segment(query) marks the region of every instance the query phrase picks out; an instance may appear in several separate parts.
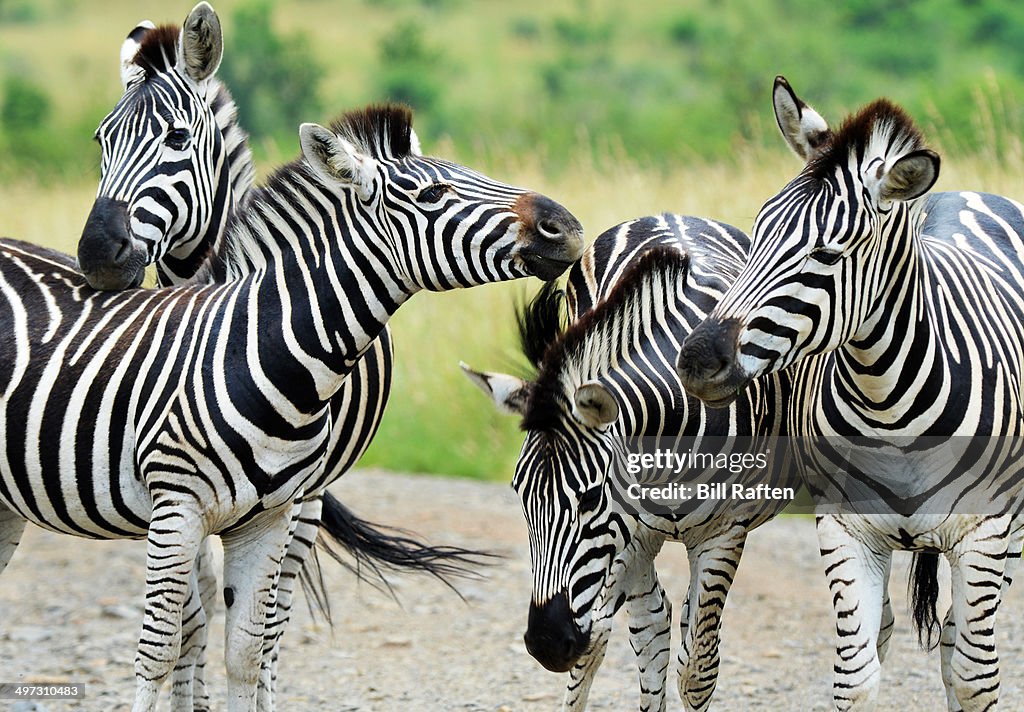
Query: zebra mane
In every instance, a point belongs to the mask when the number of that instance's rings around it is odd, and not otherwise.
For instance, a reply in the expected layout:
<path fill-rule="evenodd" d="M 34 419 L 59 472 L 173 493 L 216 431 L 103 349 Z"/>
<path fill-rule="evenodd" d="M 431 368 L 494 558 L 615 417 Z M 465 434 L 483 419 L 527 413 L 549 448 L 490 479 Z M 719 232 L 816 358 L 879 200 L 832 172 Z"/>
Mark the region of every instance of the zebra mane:
<path fill-rule="evenodd" d="M 415 141 L 412 130 L 413 116 L 411 108 L 401 104 L 388 103 L 369 106 L 363 109 L 347 112 L 332 123 L 330 127 L 333 132 L 352 143 L 361 152 L 378 160 L 399 159 L 413 154 Z"/>
<path fill-rule="evenodd" d="M 880 155 L 899 156 L 925 147 L 923 136 L 910 117 L 903 109 L 887 99 L 881 98 L 864 107 L 858 112 L 846 118 L 840 127 L 833 135 L 818 157 L 809 164 L 808 171 L 812 177 L 820 179 L 832 173 L 837 166 L 846 164 L 851 154 L 855 152 L 858 158 L 863 157 L 873 146 Z"/>
<path fill-rule="evenodd" d="M 161 73 L 171 71 L 176 65 L 180 28 L 174 25 L 162 25 L 146 32 L 143 36 L 138 49 L 132 61 L 144 71 L 147 80 Z"/>
<path fill-rule="evenodd" d="M 304 158 L 300 157 L 276 168 L 262 185 L 248 192 L 245 209 L 233 211 L 220 244 L 211 254 L 207 263 L 193 281 L 222 281 L 242 274 L 262 259 L 261 244 L 275 241 L 274 233 L 266 227 L 281 206 L 287 204 L 301 204 L 306 196 L 303 185 L 320 183 Z M 407 106 L 389 104 L 371 106 L 361 110 L 348 112 L 331 124 L 331 130 L 354 144 L 360 151 L 377 159 L 400 158 L 412 154 L 413 143 L 411 130 L 412 112 Z"/>
<path fill-rule="evenodd" d="M 518 310 L 517 319 L 523 352 L 538 371 L 531 383 L 521 426 L 522 430 L 549 430 L 557 425 L 560 417 L 559 401 L 564 400 L 563 384 L 593 377 L 634 343 L 632 328 L 643 320 L 643 314 L 658 308 L 651 300 L 660 298 L 651 291 L 681 288 L 689 272 L 689 255 L 674 247 L 657 246 L 644 253 L 622 276 L 606 297 L 568 326 L 564 326 L 563 304 L 565 295 L 549 283 L 525 309 Z"/>

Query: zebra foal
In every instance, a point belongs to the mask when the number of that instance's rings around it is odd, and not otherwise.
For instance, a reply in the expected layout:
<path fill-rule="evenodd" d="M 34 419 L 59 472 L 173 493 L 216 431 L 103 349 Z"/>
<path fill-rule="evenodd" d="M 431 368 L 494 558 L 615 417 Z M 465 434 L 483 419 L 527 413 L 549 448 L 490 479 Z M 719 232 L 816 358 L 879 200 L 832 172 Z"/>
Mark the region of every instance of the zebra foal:
<path fill-rule="evenodd" d="M 756 218 L 750 260 L 708 319 L 686 338 L 677 364 L 686 390 L 709 402 L 727 403 L 757 379 L 792 365 L 796 390 L 805 406 L 791 412 L 790 433 L 809 438 L 870 438 L 871 448 L 914 440 L 913 457 L 874 457 L 871 468 L 854 468 L 824 447 L 797 451 L 810 489 L 820 504 L 816 527 L 834 608 L 837 637 L 833 698 L 838 710 L 873 710 L 880 682 L 879 630 L 885 626 L 883 602 L 892 550 L 914 550 L 915 619 L 927 639 L 936 625 L 937 554 L 945 554 L 951 566 L 952 602 L 940 634 L 940 663 L 949 711 L 995 710 L 999 699 L 999 662 L 995 641 L 995 616 L 1021 552 L 1020 434 L 1024 428 L 1024 206 L 1004 197 L 974 192 L 928 193 L 937 178 L 940 160 L 902 109 L 884 99 L 871 103 L 834 130 L 779 77 L 773 90 L 776 115 L 785 139 L 806 164 L 802 172 L 764 205 Z M 870 492 L 868 512 L 834 506 L 825 493 Z M 955 437 L 985 438 L 985 453 L 950 457 L 946 442 Z"/>
<path fill-rule="evenodd" d="M 710 706 L 719 670 L 719 631 L 728 592 L 739 564 L 747 533 L 780 512 L 786 501 L 737 502 L 713 498 L 652 508 L 628 500 L 613 471 L 622 466 L 626 450 L 639 451 L 641 438 L 657 439 L 658 447 L 679 451 L 695 438 L 729 435 L 761 439 L 781 433 L 788 387 L 785 374 L 767 379 L 726 410 L 713 410 L 686 396 L 673 368 L 680 344 L 679 334 L 697 326 L 742 268 L 750 244 L 746 235 L 730 226 L 699 218 L 665 215 L 626 222 L 601 234 L 569 274 L 569 326 L 562 328 L 561 302 L 550 284 L 518 319 L 524 352 L 538 372 L 529 382 L 505 374 L 466 372 L 503 410 L 521 415 L 526 437 L 513 479 L 529 528 L 533 589 L 525 640 L 529 652 L 550 671 L 571 671 L 563 705 L 564 710 L 584 710 L 592 682 L 604 655 L 615 611 L 627 606 L 631 643 L 638 657 L 642 711 L 665 710 L 672 608 L 658 579 L 653 560 L 666 540 L 684 542 L 690 563 L 690 585 L 682 610 L 678 689 L 686 710 L 702 712 Z M 775 466 L 744 480 L 749 484 L 792 485 L 783 467 Z M 688 485 L 717 479 L 720 473 L 695 471 L 680 476 Z"/>
<path fill-rule="evenodd" d="M 289 537 L 294 505 L 321 476 L 331 430 L 329 402 L 392 313 L 417 291 L 446 289 L 533 275 L 550 279 L 577 257 L 582 243 L 579 223 L 565 209 L 545 197 L 502 184 L 456 164 L 419 155 L 409 111 L 390 105 L 347 114 L 329 129 L 306 123 L 300 131 L 303 159 L 278 170 L 232 219 L 223 243 L 196 281 L 177 287 L 110 294 L 91 290 L 63 257 L 45 249 L 10 240 L 0 243 L 0 321 L 12 336 L 0 346 L 0 502 L 9 532 L 29 521 L 55 531 L 96 538 L 147 537 L 146 606 L 136 661 L 136 712 L 152 710 L 160 687 L 178 658 L 184 605 L 194 587 L 194 560 L 206 535 L 221 534 L 225 549 L 226 653 L 230 710 L 253 710 L 267 614 Z"/>

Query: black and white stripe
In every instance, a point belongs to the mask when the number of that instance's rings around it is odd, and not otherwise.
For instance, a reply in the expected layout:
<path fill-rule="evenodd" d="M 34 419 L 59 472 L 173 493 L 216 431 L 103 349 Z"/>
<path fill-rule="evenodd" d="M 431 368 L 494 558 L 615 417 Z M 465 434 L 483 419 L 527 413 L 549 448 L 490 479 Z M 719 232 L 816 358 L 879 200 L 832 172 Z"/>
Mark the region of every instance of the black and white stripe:
<path fill-rule="evenodd" d="M 642 710 L 665 710 L 672 609 L 657 578 L 653 559 L 667 539 L 685 542 L 691 566 L 691 584 L 683 607 L 679 691 L 687 710 L 707 710 L 717 681 L 721 616 L 748 531 L 774 516 L 786 502 L 745 504 L 711 499 L 658 511 L 623 501 L 622 489 L 612 484 L 612 468 L 620 466 L 627 442 L 635 450 L 642 436 L 658 438 L 659 447 L 674 448 L 684 439 L 704 435 L 772 436 L 781 433 L 786 382 L 781 375 L 764 382 L 726 410 L 713 410 L 686 396 L 673 368 L 683 334 L 700 323 L 739 272 L 750 244 L 745 234 L 719 222 L 665 214 L 625 223 L 600 235 L 569 275 L 570 326 L 561 330 L 558 294 L 549 286 L 520 318 L 525 353 L 539 371 L 529 382 L 504 374 L 468 372 L 472 379 L 502 408 L 522 415 L 526 438 L 512 484 L 522 499 L 529 531 L 534 580 L 526 642 L 531 654 L 552 671 L 571 671 L 564 709 L 584 709 L 593 677 L 603 658 L 615 610 L 627 605 L 632 645 L 638 656 Z M 787 473 L 771 468 L 752 480 L 783 485 Z M 716 478 L 709 472 L 687 474 L 688 484 Z"/>
<path fill-rule="evenodd" d="M 970 192 L 926 194 L 937 177 L 939 162 L 903 110 L 881 99 L 852 116 L 835 132 L 779 78 L 774 88 L 776 113 L 785 138 L 808 164 L 802 173 L 764 205 L 756 220 L 750 261 L 706 322 L 686 340 L 678 363 L 687 389 L 703 398 L 722 402 L 758 378 L 795 363 L 798 398 L 805 406 L 792 410 L 791 432 L 816 438 L 868 436 L 879 445 L 916 437 L 914 458 L 873 459 L 873 469 L 851 469 L 816 447 L 801 455 L 809 487 L 822 507 L 830 493 L 849 492 L 854 485 L 874 495 L 870 513 L 819 509 L 818 535 L 836 616 L 834 703 L 839 710 L 873 710 L 880 679 L 880 653 L 893 621 L 883 607 L 892 550 L 915 550 L 915 620 L 929 638 L 935 624 L 937 553 L 945 554 L 952 568 L 952 604 L 941 634 L 941 666 L 950 710 L 995 710 L 1000 686 L 993 618 L 1020 554 L 1019 452 L 1007 457 L 1000 447 L 987 448 L 980 462 L 948 457 L 949 437 L 983 437 L 993 444 L 1018 442 L 1024 422 L 1022 404 L 1024 340 L 1024 206 L 1004 197 Z M 996 469 L 1001 476 L 982 479 L 970 473 Z M 969 500 L 986 506 L 956 505 Z"/>
<path fill-rule="evenodd" d="M 160 685 L 178 658 L 182 611 L 203 537 L 219 532 L 224 540 L 229 710 L 253 709 L 266 616 L 291 530 L 293 505 L 321 476 L 332 424 L 328 403 L 393 312 L 417 291 L 537 275 L 547 279 L 560 273 L 581 251 L 581 229 L 573 216 L 549 199 L 495 181 L 454 163 L 416 155 L 410 113 L 397 107 L 375 107 L 346 115 L 329 129 L 307 123 L 299 130 L 304 159 L 280 169 L 233 217 L 225 243 L 209 268 L 212 279 L 176 287 L 109 294 L 92 291 L 63 255 L 12 240 L 0 244 L 0 318 L 9 337 L 0 348 L 0 441 L 0 502 L 8 512 L 55 531 L 98 538 L 147 537 L 147 608 L 136 661 L 136 711 L 152 710 Z M 244 266 L 226 254 L 245 254 Z"/>
<path fill-rule="evenodd" d="M 183 22 L 202 42 L 171 26 L 156 28 L 146 21 L 131 31 L 120 50 L 125 93 L 95 133 L 102 150 L 102 174 L 96 202 L 79 244 L 80 264 L 93 286 L 121 286 L 137 282 L 145 265 L 155 264 L 158 286 L 168 286 L 192 279 L 218 245 L 231 211 L 247 199 L 254 172 L 246 135 L 238 124 L 236 107 L 227 89 L 214 77 L 222 40 L 216 13 L 205 3 L 200 3 Z M 360 360 L 331 403 L 332 424 L 323 480 L 324 487 L 345 473 L 362 456 L 378 428 L 390 393 L 393 351 L 389 330 L 385 328 Z M 311 492 L 300 513 L 281 573 L 272 619 L 267 628 L 270 648 L 261 681 L 260 696 L 272 697 L 276 674 L 277 644 L 289 618 L 295 582 L 309 558 L 323 519 L 338 526 L 326 528 L 326 537 L 349 551 L 372 534 L 372 528 L 331 496 Z M 187 652 L 174 674 L 174 695 L 190 696 L 193 683 L 196 708 L 206 709 L 202 646 L 187 645 L 189 640 L 206 635 L 204 630 L 185 630 Z M 199 579 L 214 584 L 201 592 L 207 610 L 216 590 L 216 574 L 203 570 Z M 176 151 L 170 146 L 175 125 L 188 125 L 189 140 Z M 408 566 L 415 568 L 425 563 L 409 549 L 397 553 Z M 323 579 L 312 570 L 302 580 L 315 583 Z M 357 529 L 363 534 L 356 541 L 346 535 Z M 384 552 L 378 546 L 387 539 L 377 537 L 374 552 Z M 213 561 L 206 552 L 199 563 Z M 326 602 L 322 592 L 313 592 L 321 602 Z M 271 708 L 272 702 L 261 701 L 261 708 Z M 194 680 L 189 668 L 196 666 Z"/>

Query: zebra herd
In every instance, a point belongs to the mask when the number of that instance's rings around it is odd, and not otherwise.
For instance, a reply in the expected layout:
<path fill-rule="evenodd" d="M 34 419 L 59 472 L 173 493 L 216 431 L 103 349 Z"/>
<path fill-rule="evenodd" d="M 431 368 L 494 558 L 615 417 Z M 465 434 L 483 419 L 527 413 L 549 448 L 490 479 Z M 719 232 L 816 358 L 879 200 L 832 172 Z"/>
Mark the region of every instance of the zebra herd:
<path fill-rule="evenodd" d="M 894 618 L 887 593 L 892 551 L 913 550 L 914 620 L 923 639 L 937 638 L 949 711 L 995 710 L 1000 692 L 994 618 L 1024 545 L 1024 500 L 1018 480 L 1024 392 L 1024 205 L 977 192 L 930 193 L 941 163 L 906 113 L 886 99 L 873 102 L 834 129 L 778 76 L 773 89 L 774 117 L 804 169 L 760 210 L 751 236 L 715 220 L 668 214 L 636 219 L 605 231 L 586 248 L 577 218 L 548 197 L 506 185 L 459 165 L 423 155 L 407 108 L 385 104 L 347 113 L 328 127 L 307 123 L 298 128 L 302 155 L 255 188 L 252 160 L 230 93 L 215 77 L 223 52 L 222 30 L 212 7 L 201 1 L 180 28 L 142 23 L 130 32 L 120 52 L 123 96 L 95 132 L 102 156 L 100 184 L 78 246 L 78 259 L 16 240 L 0 240 L 0 321 L 10 335 L 0 346 L 0 571 L 12 557 L 27 522 L 81 538 L 146 538 L 146 599 L 135 663 L 135 712 L 152 710 L 168 677 L 173 710 L 211 709 L 204 676 L 207 624 L 218 586 L 208 541 L 218 534 L 224 545 L 225 656 L 230 710 L 274 710 L 278 652 L 298 579 L 317 581 L 314 547 L 327 540 L 374 567 L 420 570 L 444 578 L 478 562 L 475 552 L 398 537 L 360 519 L 325 490 L 357 461 L 376 432 L 391 389 L 393 353 L 387 319 L 414 294 L 535 276 L 549 282 L 517 316 L 524 354 L 536 371 L 528 378 L 462 368 L 501 410 L 519 416 L 526 437 L 512 481 L 527 521 L 533 578 L 525 647 L 545 668 L 569 674 L 563 709 L 583 710 L 618 611 L 625 607 L 639 672 L 641 710 L 666 710 L 672 609 L 653 562 L 666 540 L 684 542 L 691 582 L 679 615 L 678 690 L 686 710 L 709 710 L 719 673 L 721 620 L 748 532 L 776 516 L 789 501 L 709 498 L 642 506 L 623 493 L 623 462 L 648 447 L 681 451 L 692 441 L 793 442 L 745 485 L 806 488 L 814 500 L 820 550 L 835 611 L 834 705 L 837 710 L 873 710 Z M 953 603 L 941 623 L 936 612 L 939 553 L 950 562 Z M 852 490 L 871 494 L 867 508 L 837 506 L 834 495 Z M 692 468 L 679 476 L 687 485 L 712 484 L 718 471 Z M 138 289 L 150 264 L 156 269 L 158 289 Z M 948 440 L 969 439 L 968 449 L 950 458 Z M 839 438 L 858 443 L 853 451 L 833 446 Z M 552 282 L 568 269 L 564 291 Z"/>

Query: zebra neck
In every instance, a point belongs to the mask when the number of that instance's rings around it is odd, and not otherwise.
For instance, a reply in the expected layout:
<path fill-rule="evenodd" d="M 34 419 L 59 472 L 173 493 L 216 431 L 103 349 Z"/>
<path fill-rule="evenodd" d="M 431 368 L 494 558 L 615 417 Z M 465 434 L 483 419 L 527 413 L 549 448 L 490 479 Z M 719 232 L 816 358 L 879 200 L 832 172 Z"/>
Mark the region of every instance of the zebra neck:
<path fill-rule="evenodd" d="M 876 294 L 868 317 L 853 339 L 838 351 L 832 378 L 833 389 L 847 399 L 850 409 L 877 425 L 898 422 L 928 399 L 925 395 L 933 382 L 948 382 L 947 378 L 935 379 L 931 377 L 948 371 L 947 355 L 940 342 L 931 295 L 932 273 L 923 252 L 920 228 L 922 200 L 893 210 L 893 229 L 882 241 L 886 263 L 875 271 L 876 285 L 864 291 Z M 943 403 L 936 392 L 934 402 Z"/>
<path fill-rule="evenodd" d="M 212 107 L 216 123 L 220 128 L 223 139 L 223 148 L 227 163 L 233 205 L 237 206 L 243 204 L 253 185 L 255 178 L 255 168 L 248 142 L 248 133 L 238 124 L 237 107 L 227 87 L 216 80 L 217 90 Z"/>
<path fill-rule="evenodd" d="M 205 231 L 166 254 L 156 264 L 157 286 L 169 286 L 185 282 L 197 275 L 207 261 L 217 251 L 232 213 L 245 203 L 253 186 L 255 170 L 247 134 L 238 123 L 237 108 L 232 96 L 225 85 L 214 79 L 210 91 L 214 94 L 210 106 L 221 135 L 222 168 L 218 173 L 218 182 L 211 219 Z"/>
<path fill-rule="evenodd" d="M 382 330 L 393 313 L 416 291 L 407 286 L 393 249 L 379 220 L 350 190 L 335 195 L 308 176 L 301 164 L 287 175 L 276 177 L 269 186 L 258 189 L 232 222 L 217 256 L 211 262 L 221 281 L 249 284 L 260 320 L 260 349 L 294 360 L 299 371 L 312 374 L 318 398 L 328 399 Z"/>

